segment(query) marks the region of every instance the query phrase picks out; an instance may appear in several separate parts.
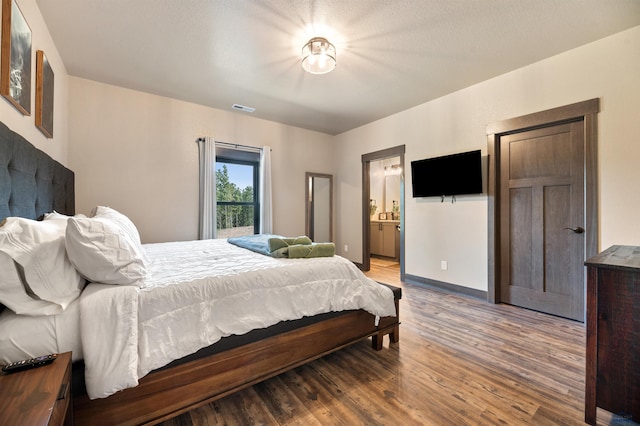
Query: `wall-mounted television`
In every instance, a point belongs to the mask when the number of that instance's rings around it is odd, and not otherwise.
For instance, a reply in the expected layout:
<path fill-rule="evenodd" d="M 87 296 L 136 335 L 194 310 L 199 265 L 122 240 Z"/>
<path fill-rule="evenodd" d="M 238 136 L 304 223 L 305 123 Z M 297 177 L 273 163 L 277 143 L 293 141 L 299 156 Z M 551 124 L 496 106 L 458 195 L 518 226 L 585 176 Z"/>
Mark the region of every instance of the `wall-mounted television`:
<path fill-rule="evenodd" d="M 440 197 L 457 195 L 482 193 L 482 181 L 481 150 L 466 152 L 414 161 L 411 162 L 413 198 L 440 196 Z"/>

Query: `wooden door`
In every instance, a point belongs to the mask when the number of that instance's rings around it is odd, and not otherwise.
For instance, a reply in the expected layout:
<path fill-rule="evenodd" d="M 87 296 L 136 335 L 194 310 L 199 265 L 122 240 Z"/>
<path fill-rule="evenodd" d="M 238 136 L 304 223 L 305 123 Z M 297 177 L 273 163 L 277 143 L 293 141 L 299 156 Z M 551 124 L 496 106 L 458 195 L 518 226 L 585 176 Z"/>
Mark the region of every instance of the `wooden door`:
<path fill-rule="evenodd" d="M 584 121 L 578 121 L 502 136 L 500 140 L 500 166 L 501 170 L 500 195 L 501 222 L 500 231 L 500 298 L 502 302 L 582 321 L 584 317 L 584 205 Z"/>

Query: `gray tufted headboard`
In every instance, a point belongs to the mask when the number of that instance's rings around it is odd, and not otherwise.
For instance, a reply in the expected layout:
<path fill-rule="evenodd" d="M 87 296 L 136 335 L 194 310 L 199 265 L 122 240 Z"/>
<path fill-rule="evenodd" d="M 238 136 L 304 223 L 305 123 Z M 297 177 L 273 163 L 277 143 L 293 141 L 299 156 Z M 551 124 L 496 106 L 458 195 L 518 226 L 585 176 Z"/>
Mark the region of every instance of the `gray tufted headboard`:
<path fill-rule="evenodd" d="M 60 213 L 70 215 L 75 213 L 74 173 L 35 147 L 20 135 L 12 131 L 4 124 L 0 122 L 0 221 L 9 216 L 16 216 L 36 219 L 44 214 L 54 210 Z"/>

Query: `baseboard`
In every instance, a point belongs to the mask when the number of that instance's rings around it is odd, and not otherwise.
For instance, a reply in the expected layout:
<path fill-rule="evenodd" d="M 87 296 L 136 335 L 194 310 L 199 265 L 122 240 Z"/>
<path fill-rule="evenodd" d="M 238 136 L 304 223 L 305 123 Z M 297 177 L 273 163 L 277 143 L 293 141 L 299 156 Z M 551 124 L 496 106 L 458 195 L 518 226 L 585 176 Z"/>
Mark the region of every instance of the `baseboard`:
<path fill-rule="evenodd" d="M 484 291 L 453 284 L 417 276 L 408 274 L 405 274 L 404 281 L 408 283 L 419 285 L 438 290 L 456 294 L 468 296 L 486 301 L 488 293 Z"/>

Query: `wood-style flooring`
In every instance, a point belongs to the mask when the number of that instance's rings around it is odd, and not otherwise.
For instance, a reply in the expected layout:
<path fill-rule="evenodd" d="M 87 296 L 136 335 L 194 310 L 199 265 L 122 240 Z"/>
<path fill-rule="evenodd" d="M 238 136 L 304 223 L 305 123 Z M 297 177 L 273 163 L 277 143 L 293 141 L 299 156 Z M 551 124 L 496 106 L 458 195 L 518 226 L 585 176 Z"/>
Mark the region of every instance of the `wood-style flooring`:
<path fill-rule="evenodd" d="M 165 426 L 192 425 L 584 425 L 585 328 L 583 324 L 507 305 L 496 305 L 468 297 L 450 294 L 400 282 L 398 267 L 373 267 L 368 275 L 376 280 L 402 287 L 400 343 L 390 345 L 386 337 L 382 351 L 373 351 L 369 341 L 363 341 L 259 384 L 165 422 Z M 598 425 L 632 424 L 598 409 Z"/>

